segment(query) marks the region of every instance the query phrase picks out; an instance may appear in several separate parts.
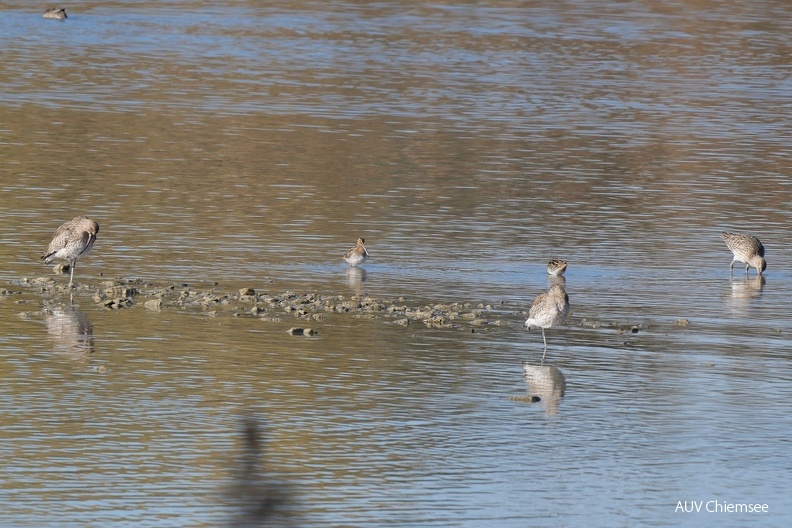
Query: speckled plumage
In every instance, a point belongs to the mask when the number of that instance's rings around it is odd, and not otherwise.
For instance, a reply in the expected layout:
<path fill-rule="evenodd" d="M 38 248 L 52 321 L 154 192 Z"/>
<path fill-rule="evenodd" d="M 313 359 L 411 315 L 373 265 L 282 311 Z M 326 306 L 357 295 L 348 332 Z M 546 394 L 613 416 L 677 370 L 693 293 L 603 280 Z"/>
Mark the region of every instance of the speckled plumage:
<path fill-rule="evenodd" d="M 49 264 L 55 259 L 62 259 L 68 262 L 70 269 L 70 276 L 69 285 L 72 284 L 75 264 L 78 258 L 90 251 L 95 241 L 100 227 L 95 221 L 83 216 L 79 216 L 61 225 L 55 232 L 52 240 L 48 246 L 45 253 L 41 258 L 45 264 Z"/>
<path fill-rule="evenodd" d="M 557 276 L 563 275 L 568 265 L 566 261 L 558 259 L 553 259 L 548 262 L 547 266 L 547 270 L 548 274 L 552 275 Z"/>
<path fill-rule="evenodd" d="M 68 18 L 66 14 L 65 8 L 49 8 L 44 11 L 43 18 L 63 20 Z"/>
<path fill-rule="evenodd" d="M 356 266 L 365 262 L 369 257 L 366 249 L 364 245 L 365 240 L 362 238 L 358 238 L 356 246 L 347 251 L 343 258 L 347 262 L 352 266 Z"/>
<path fill-rule="evenodd" d="M 735 262 L 741 262 L 746 264 L 746 274 L 752 265 L 760 276 L 767 267 L 764 257 L 765 253 L 765 249 L 759 239 L 751 235 L 736 233 L 723 232 L 721 236 L 734 256 L 729 269 L 732 270 Z"/>
<path fill-rule="evenodd" d="M 527 319 L 524 324 L 529 330 L 533 326 L 541 327 L 544 344 L 544 351 L 546 354 L 547 346 L 546 339 L 544 330 L 561 324 L 565 321 L 570 311 L 569 298 L 564 288 L 559 284 L 554 284 L 548 291 L 537 296 L 533 302 L 529 310 Z"/>

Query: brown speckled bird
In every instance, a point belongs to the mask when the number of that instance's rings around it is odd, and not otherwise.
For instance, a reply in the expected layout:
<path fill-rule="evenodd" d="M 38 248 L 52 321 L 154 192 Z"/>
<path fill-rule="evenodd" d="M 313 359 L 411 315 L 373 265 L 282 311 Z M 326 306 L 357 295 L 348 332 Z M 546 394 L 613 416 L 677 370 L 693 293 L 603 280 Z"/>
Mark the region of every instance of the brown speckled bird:
<path fill-rule="evenodd" d="M 547 347 L 546 339 L 544 330 L 561 324 L 565 321 L 570 311 L 569 299 L 564 287 L 556 283 L 548 291 L 537 296 L 533 302 L 529 310 L 527 319 L 524 324 L 529 330 L 533 326 L 541 327 L 544 344 L 543 360 L 546 353 Z"/>
<path fill-rule="evenodd" d="M 99 231 L 99 226 L 95 221 L 83 216 L 79 216 L 61 225 L 55 232 L 52 240 L 48 246 L 45 253 L 41 258 L 45 264 L 49 264 L 55 259 L 62 259 L 68 262 L 70 269 L 70 276 L 69 285 L 72 286 L 74 270 L 77 259 L 90 251 L 96 239 L 96 235 Z"/>
<path fill-rule="evenodd" d="M 721 236 L 734 256 L 729 269 L 732 270 L 735 262 L 741 262 L 746 264 L 746 274 L 751 266 L 755 267 L 758 275 L 762 274 L 767 266 L 766 262 L 764 258 L 765 253 L 765 249 L 759 239 L 748 234 L 723 232 Z"/>
<path fill-rule="evenodd" d="M 356 246 L 352 248 L 345 254 L 343 258 L 352 266 L 356 266 L 365 262 L 369 257 L 366 249 L 364 245 L 365 240 L 362 238 L 358 238 Z"/>

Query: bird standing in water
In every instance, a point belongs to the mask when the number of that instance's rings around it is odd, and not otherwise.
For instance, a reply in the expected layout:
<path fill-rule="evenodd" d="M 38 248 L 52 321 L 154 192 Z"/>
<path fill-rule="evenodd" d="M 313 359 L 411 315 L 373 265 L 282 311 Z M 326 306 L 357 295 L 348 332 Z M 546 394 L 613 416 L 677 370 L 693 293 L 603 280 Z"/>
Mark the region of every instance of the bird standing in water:
<path fill-rule="evenodd" d="M 735 262 L 741 262 L 746 264 L 746 274 L 751 266 L 755 267 L 757 271 L 757 275 L 761 275 L 767 266 L 766 262 L 764 258 L 765 253 L 765 249 L 759 239 L 748 234 L 723 232 L 721 236 L 734 256 L 729 269 L 732 270 Z"/>
<path fill-rule="evenodd" d="M 365 240 L 362 238 L 358 238 L 356 246 L 352 248 L 345 254 L 343 258 L 347 262 L 352 266 L 356 266 L 365 262 L 369 257 L 366 249 L 364 245 Z"/>
<path fill-rule="evenodd" d="M 61 225 L 55 232 L 53 238 L 42 258 L 45 264 L 49 264 L 55 259 L 62 259 L 68 262 L 70 269 L 69 287 L 72 285 L 75 265 L 78 258 L 90 251 L 96 239 L 96 235 L 99 231 L 99 226 L 95 221 L 83 216 L 79 216 Z"/>
<path fill-rule="evenodd" d="M 570 308 L 568 295 L 563 287 L 559 284 L 555 284 L 548 291 L 537 296 L 533 302 L 529 310 L 528 317 L 524 324 L 529 330 L 533 326 L 541 327 L 544 344 L 543 361 L 546 353 L 547 347 L 546 339 L 544 330 L 563 323 L 566 319 L 569 313 Z"/>

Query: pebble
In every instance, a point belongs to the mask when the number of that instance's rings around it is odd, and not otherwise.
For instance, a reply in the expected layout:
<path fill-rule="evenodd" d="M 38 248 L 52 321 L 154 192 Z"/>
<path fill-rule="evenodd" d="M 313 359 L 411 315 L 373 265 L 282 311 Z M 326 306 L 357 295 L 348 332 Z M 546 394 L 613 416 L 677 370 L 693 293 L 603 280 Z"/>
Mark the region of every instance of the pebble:
<path fill-rule="evenodd" d="M 101 303 L 104 307 L 112 309 L 117 309 L 126 308 L 133 305 L 131 300 L 127 298 L 117 298 L 113 299 L 107 299 Z"/>
<path fill-rule="evenodd" d="M 144 302 L 144 307 L 149 310 L 155 311 L 159 311 L 162 309 L 163 305 L 162 299 L 152 299 Z"/>

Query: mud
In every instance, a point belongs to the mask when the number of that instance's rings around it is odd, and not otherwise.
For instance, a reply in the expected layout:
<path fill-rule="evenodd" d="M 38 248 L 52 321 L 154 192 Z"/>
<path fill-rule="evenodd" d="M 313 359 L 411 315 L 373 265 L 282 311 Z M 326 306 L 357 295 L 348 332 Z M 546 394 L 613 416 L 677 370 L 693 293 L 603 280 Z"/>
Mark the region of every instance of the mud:
<path fill-rule="evenodd" d="M 16 285 L 19 289 L 2 289 L 3 296 L 33 296 L 52 302 L 69 302 L 77 296 L 81 299 L 90 299 L 98 305 L 109 310 L 143 309 L 155 312 L 167 312 L 173 310 L 211 317 L 246 317 L 274 323 L 289 322 L 291 335 L 317 336 L 330 318 L 342 315 L 359 318 L 380 319 L 387 323 L 403 327 L 420 327 L 478 332 L 505 327 L 521 328 L 525 319 L 527 306 L 502 302 L 478 303 L 464 301 L 445 303 L 428 303 L 424 300 L 401 297 L 381 298 L 365 295 L 333 295 L 316 292 L 265 291 L 251 287 L 229 288 L 215 284 L 205 288 L 195 288 L 187 284 L 157 284 L 139 279 L 106 280 L 98 285 L 79 284 L 71 288 L 54 277 L 22 278 Z M 567 324 L 584 328 L 612 330 L 616 335 L 635 334 L 649 329 L 646 323 L 612 322 L 571 317 Z M 680 326 L 679 322 L 669 321 L 669 326 Z"/>

